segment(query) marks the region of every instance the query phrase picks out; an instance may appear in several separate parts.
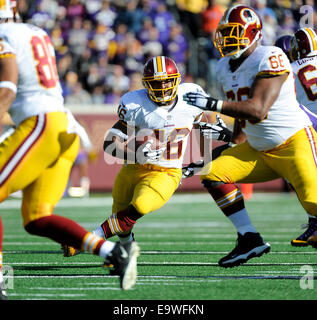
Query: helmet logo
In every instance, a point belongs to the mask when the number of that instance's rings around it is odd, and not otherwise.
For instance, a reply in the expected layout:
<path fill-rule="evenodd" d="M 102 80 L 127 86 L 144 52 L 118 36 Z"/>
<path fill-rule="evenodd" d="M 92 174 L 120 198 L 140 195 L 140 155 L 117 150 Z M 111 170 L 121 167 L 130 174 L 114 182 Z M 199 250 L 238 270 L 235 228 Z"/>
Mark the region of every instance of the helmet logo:
<path fill-rule="evenodd" d="M 253 23 L 257 23 L 258 25 L 257 16 L 254 11 L 251 10 L 247 8 L 241 10 L 241 17 L 243 21 L 247 24 Z"/>

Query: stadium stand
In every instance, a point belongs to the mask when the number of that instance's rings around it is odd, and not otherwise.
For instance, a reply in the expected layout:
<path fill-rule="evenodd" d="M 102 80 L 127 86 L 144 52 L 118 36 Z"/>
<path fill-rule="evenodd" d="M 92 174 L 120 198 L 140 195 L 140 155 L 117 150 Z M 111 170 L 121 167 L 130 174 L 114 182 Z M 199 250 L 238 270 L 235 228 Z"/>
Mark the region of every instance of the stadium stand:
<path fill-rule="evenodd" d="M 19 0 L 19 9 L 23 20 L 42 27 L 50 33 L 57 53 L 58 71 L 62 79 L 64 97 L 72 103 L 81 104 L 115 103 L 122 94 L 129 90 L 133 77 L 140 73 L 145 62 L 150 56 L 162 54 L 169 56 L 180 66 L 183 77 L 192 76 L 196 82 L 203 84 L 206 89 L 214 87 L 213 63 L 219 58 L 213 47 L 211 39 L 223 12 L 231 2 L 227 0 L 200 1 L 168 0 L 57 0 Z M 253 0 L 249 1 L 237 1 L 251 6 L 257 10 L 264 23 L 263 44 L 272 45 L 279 36 L 286 34 L 291 34 L 297 29 L 300 16 L 299 9 L 302 4 L 314 5 L 313 1 L 262 0 Z M 116 86 L 111 85 L 115 77 Z M 204 72 L 209 68 L 209 73 Z"/>

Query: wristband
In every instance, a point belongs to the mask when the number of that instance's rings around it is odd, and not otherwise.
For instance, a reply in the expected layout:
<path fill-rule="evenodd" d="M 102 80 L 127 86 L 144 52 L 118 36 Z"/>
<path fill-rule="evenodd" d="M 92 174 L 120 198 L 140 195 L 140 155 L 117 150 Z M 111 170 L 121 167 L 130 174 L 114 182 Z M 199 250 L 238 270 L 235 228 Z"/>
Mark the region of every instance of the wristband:
<path fill-rule="evenodd" d="M 221 113 L 222 108 L 223 104 L 223 100 L 218 100 L 216 104 L 216 110 L 215 111 L 219 113 Z"/>
<path fill-rule="evenodd" d="M 17 85 L 14 83 L 10 81 L 1 81 L 0 84 L 0 88 L 6 88 L 11 89 L 16 95 L 17 91 Z"/>

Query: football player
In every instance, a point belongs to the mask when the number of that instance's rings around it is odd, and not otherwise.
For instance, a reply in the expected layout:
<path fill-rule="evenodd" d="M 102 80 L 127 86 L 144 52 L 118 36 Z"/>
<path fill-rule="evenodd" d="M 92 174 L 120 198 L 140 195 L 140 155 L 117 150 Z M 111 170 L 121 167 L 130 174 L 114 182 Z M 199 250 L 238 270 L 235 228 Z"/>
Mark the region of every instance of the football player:
<path fill-rule="evenodd" d="M 291 65 L 294 73 L 297 99 L 300 104 L 299 106 L 305 111 L 311 120 L 314 128 L 317 132 L 317 102 L 315 102 L 314 94 L 316 94 L 316 98 L 317 100 L 317 95 L 314 90 L 314 87 L 317 81 L 317 76 L 314 76 L 317 64 L 316 60 L 317 52 L 316 43 L 317 45 L 317 37 L 315 31 L 310 28 L 302 28 L 297 30 L 294 36 L 288 35 L 283 36 L 277 39 L 274 46 L 281 48 L 291 61 Z"/>
<path fill-rule="evenodd" d="M 315 131 L 317 131 L 317 94 L 316 90 L 317 78 L 317 35 L 313 29 L 304 27 L 296 31 L 290 42 L 289 49 L 289 54 L 292 68 L 294 73 L 297 98 L 300 104 L 300 106 L 308 115 L 313 124 Z M 317 218 L 314 216 L 308 213 L 308 222 L 307 229 L 299 236 L 291 241 L 292 246 L 307 246 L 309 237 L 311 237 L 317 230 Z"/>
<path fill-rule="evenodd" d="M 119 243 L 108 242 L 86 230 L 72 220 L 53 214 L 54 207 L 63 195 L 72 165 L 78 152 L 79 142 L 79 137 L 76 133 L 77 126 L 63 106 L 62 91 L 57 73 L 54 50 L 50 39 L 46 32 L 33 25 L 15 22 L 17 17 L 16 6 L 16 1 L 5 0 L 0 2 L 0 121 L 5 112 L 8 111 L 16 127 L 13 133 L 0 143 L 0 202 L 4 201 L 8 196 L 18 190 L 23 190 L 22 206 L 21 211 L 25 230 L 31 234 L 50 238 L 59 243 L 66 243 L 77 248 L 111 260 L 120 275 L 120 284 L 122 289 L 130 289 L 136 281 L 136 258 L 140 252 L 137 244 L 124 246 Z M 2 245 L 3 227 L 0 221 L 0 298 L 7 298 L 4 287 L 3 276 L 1 272 L 2 260 Z"/>
<path fill-rule="evenodd" d="M 201 87 L 192 83 L 180 83 L 181 75 L 176 64 L 171 58 L 164 56 L 156 56 L 147 61 L 144 67 L 143 78 L 144 89 L 137 90 L 129 92 L 122 96 L 118 110 L 118 120 L 109 131 L 104 143 L 105 152 L 120 159 L 124 159 L 125 163 L 116 177 L 112 193 L 113 200 L 112 215 L 93 232 L 101 237 L 108 238 L 118 235 L 122 243 L 133 241 L 132 229 L 136 221 L 149 213 L 162 207 L 171 197 L 180 184 L 182 173 L 182 163 L 188 140 L 192 127 L 199 129 L 199 122 L 203 116 L 202 111 L 194 107 L 189 107 L 183 99 L 183 95 L 190 91 L 194 91 L 205 94 Z M 65 256 L 70 256 L 78 253 L 71 248 L 65 247 Z M 147 140 L 134 147 L 134 142 L 144 138 L 144 132 Z M 200 144 L 202 154 L 204 151 L 204 143 Z"/>
<path fill-rule="evenodd" d="M 221 267 L 234 267 L 270 251 L 270 245 L 264 241 L 252 223 L 245 208 L 243 196 L 235 183 L 252 183 L 268 181 L 281 177 L 287 179 L 293 186 L 304 209 L 313 216 L 317 216 L 317 135 L 308 116 L 299 106 L 296 96 L 294 80 L 290 63 L 284 52 L 276 46 L 262 46 L 258 43 L 261 38 L 262 24 L 260 17 L 252 8 L 242 5 L 235 5 L 226 10 L 217 28 L 214 43 L 223 58 L 218 61 L 216 72 L 222 99 L 217 99 L 198 92 L 187 93 L 184 97 L 190 106 L 194 105 L 205 111 L 209 110 L 227 115 L 235 118 L 236 128 L 240 127 L 245 137 L 245 142 L 224 150 L 218 158 L 213 161 L 210 173 L 201 176 L 202 183 L 216 202 L 218 206 L 231 221 L 238 231 L 238 238 L 236 247 L 218 262 Z M 307 242 L 315 246 L 316 240 L 310 237 Z"/>

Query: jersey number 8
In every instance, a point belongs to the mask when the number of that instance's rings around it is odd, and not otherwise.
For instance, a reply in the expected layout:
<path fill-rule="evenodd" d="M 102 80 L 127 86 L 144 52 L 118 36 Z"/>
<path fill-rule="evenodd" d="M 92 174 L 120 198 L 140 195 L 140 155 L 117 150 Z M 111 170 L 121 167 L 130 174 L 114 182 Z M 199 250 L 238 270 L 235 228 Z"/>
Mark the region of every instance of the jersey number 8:
<path fill-rule="evenodd" d="M 36 68 L 39 80 L 39 82 L 43 87 L 48 88 L 55 88 L 58 81 L 55 56 L 52 52 L 53 46 L 49 37 L 45 35 L 43 38 L 36 36 L 32 36 L 31 42 L 34 58 L 37 62 Z"/>

